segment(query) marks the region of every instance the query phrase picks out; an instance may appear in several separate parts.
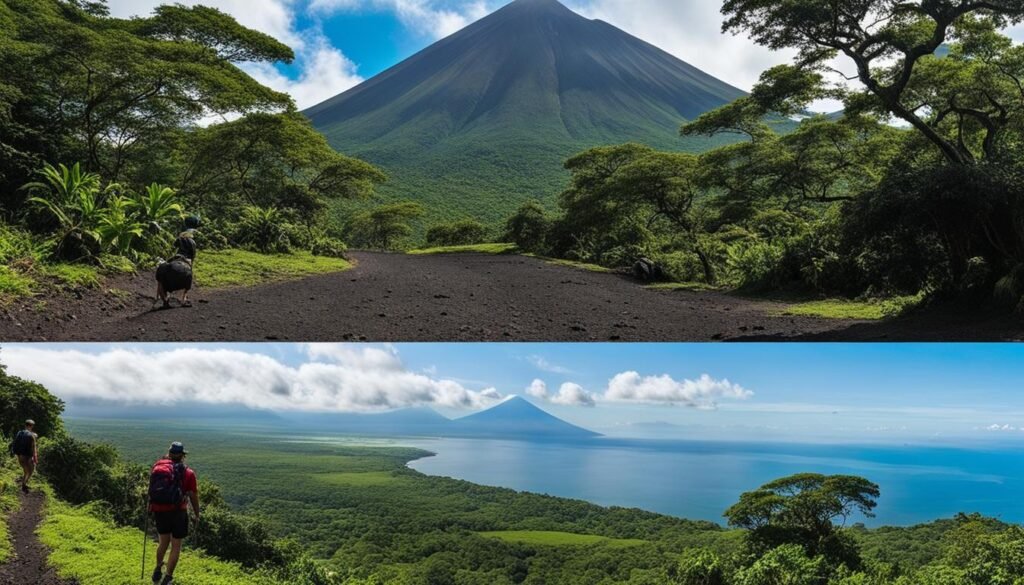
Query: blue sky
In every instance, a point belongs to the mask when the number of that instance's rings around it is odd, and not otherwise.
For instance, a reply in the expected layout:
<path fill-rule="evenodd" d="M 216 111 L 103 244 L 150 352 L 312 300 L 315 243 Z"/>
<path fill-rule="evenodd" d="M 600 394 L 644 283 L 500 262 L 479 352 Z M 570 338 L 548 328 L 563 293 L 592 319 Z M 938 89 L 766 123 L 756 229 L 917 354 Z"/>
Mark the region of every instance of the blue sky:
<path fill-rule="evenodd" d="M 1024 345 L 885 345 L 531 344 L 401 344 L 397 345 L 205 344 L 8 344 L 0 355 L 12 373 L 39 381 L 68 401 L 107 399 L 112 404 L 195 401 L 280 410 L 375 411 L 413 406 L 430 406 L 454 418 L 491 406 L 512 395 L 526 396 L 542 408 L 576 424 L 614 435 L 730 439 L 764 438 L 801 441 L 914 442 L 1015 441 L 1024 437 Z"/>

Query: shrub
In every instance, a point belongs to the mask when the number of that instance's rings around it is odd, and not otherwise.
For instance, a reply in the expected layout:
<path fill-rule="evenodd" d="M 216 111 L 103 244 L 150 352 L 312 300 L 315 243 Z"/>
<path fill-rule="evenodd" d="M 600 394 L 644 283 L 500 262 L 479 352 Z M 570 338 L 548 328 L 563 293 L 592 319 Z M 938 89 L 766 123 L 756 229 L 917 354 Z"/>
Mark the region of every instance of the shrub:
<path fill-rule="evenodd" d="M 290 242 L 287 236 L 284 214 L 274 208 L 267 208 L 256 206 L 249 206 L 244 209 L 236 230 L 235 240 L 244 246 L 263 253 L 283 253 L 290 251 Z"/>
<path fill-rule="evenodd" d="M 95 501 L 102 502 L 111 519 L 119 524 L 141 526 L 145 512 L 145 497 L 148 475 L 143 467 L 121 461 L 116 450 L 112 446 L 91 444 L 65 435 L 41 444 L 39 470 L 49 481 L 58 496 L 72 504 L 83 504 Z"/>
<path fill-rule="evenodd" d="M 542 204 L 534 199 L 524 203 L 506 222 L 506 239 L 515 244 L 523 251 L 542 254 L 548 252 L 547 240 L 552 224 Z"/>
<path fill-rule="evenodd" d="M 735 581 L 737 585 L 821 585 L 827 581 L 827 576 L 823 560 L 819 557 L 813 559 L 808 557 L 801 546 L 793 544 L 788 544 L 773 549 L 762 556 L 752 565 L 738 572 Z"/>
<path fill-rule="evenodd" d="M 722 562 L 717 555 L 709 551 L 699 550 L 701 551 L 688 551 L 679 562 L 674 582 L 680 585 L 726 585 L 727 582 Z"/>
<path fill-rule="evenodd" d="M 346 244 L 338 238 L 327 236 L 323 236 L 314 239 L 311 246 L 311 253 L 316 256 L 320 256 L 338 258 L 344 258 L 347 250 Z"/>
<path fill-rule="evenodd" d="M 426 236 L 426 244 L 431 247 L 459 246 L 483 243 L 487 240 L 487 227 L 478 221 L 471 219 L 464 220 L 434 225 L 428 229 Z"/>

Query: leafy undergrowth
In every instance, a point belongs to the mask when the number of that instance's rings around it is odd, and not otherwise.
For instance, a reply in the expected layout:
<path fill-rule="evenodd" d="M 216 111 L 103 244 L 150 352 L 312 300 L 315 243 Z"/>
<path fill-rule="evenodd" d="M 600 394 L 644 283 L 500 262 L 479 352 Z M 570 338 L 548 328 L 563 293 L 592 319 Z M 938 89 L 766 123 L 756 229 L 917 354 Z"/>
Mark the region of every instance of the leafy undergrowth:
<path fill-rule="evenodd" d="M 446 246 L 420 249 L 408 251 L 407 254 L 418 255 L 449 254 L 459 253 L 502 254 L 514 254 L 517 250 L 516 244 L 506 243 L 488 243 L 486 244 L 479 244 L 456 246 Z"/>
<path fill-rule="evenodd" d="M 854 300 L 832 299 L 807 302 L 793 305 L 785 309 L 782 314 L 789 316 L 806 316 L 833 319 L 866 320 L 880 320 L 898 316 L 920 304 L 924 299 L 924 294 L 901 297 L 883 300 L 872 300 L 860 301 Z"/>
<path fill-rule="evenodd" d="M 196 262 L 195 273 L 196 283 L 209 288 L 222 288 L 234 286 L 248 286 L 294 279 L 312 275 L 344 271 L 350 269 L 353 265 L 345 259 L 317 256 L 305 251 L 285 254 L 262 254 L 238 249 L 202 252 Z"/>
<path fill-rule="evenodd" d="M 521 531 L 503 531 L 481 532 L 477 534 L 485 537 L 496 538 L 508 542 L 531 545 L 552 546 L 582 546 L 601 545 L 616 548 L 624 548 L 644 545 L 648 542 L 637 539 L 618 539 L 595 535 L 581 534 L 552 531 L 535 531 L 523 530 Z"/>
<path fill-rule="evenodd" d="M 119 528 L 95 515 L 89 506 L 73 507 L 50 496 L 45 517 L 38 532 L 40 539 L 51 551 L 50 560 L 62 578 L 75 579 L 81 585 L 134 585 L 140 582 L 143 539 L 141 531 L 130 528 Z M 194 551 L 184 550 L 175 573 L 175 583 L 182 585 L 283 585 L 280 581 L 244 570 L 235 564 L 218 560 Z M 156 548 L 150 541 L 146 551 L 146 580 L 152 571 Z"/>
<path fill-rule="evenodd" d="M 10 560 L 14 552 L 8 525 L 7 519 L 19 506 L 16 481 L 19 474 L 7 457 L 2 457 L 0 461 L 0 501 L 0 565 Z"/>

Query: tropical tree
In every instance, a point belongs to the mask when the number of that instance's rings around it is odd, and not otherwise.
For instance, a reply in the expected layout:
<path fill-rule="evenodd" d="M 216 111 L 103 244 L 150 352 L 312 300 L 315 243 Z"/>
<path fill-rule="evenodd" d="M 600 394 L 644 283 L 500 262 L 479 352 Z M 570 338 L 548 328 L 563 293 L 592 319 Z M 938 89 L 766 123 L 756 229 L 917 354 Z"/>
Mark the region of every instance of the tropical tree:
<path fill-rule="evenodd" d="M 1024 20 L 1024 4 L 1018 0 L 972 1 L 956 0 L 929 0 L 910 2 L 891 0 L 856 0 L 844 2 L 749 0 L 725 0 L 722 8 L 725 32 L 745 32 L 758 43 L 772 49 L 797 49 L 797 65 L 780 68 L 781 73 L 761 91 L 760 105 L 787 103 L 793 109 L 826 92 L 843 98 L 855 109 L 873 109 L 894 115 L 912 126 L 952 164 L 964 165 L 992 155 L 1002 133 L 1015 125 L 1024 110 L 1024 97 L 1019 90 L 1022 70 L 1021 50 L 995 32 L 999 27 Z M 822 77 L 812 72 L 827 70 L 838 55 L 853 66 L 861 89 L 849 89 L 839 84 L 824 89 Z M 962 44 L 950 60 L 936 57 L 936 51 L 955 38 Z M 974 130 L 981 135 L 981 150 L 966 134 Z"/>
<path fill-rule="evenodd" d="M 0 364 L 0 435 L 11 437 L 24 426 L 24 421 L 29 417 L 35 422 L 34 431 L 42 437 L 57 437 L 65 433 L 61 416 L 64 409 L 64 402 L 41 385 L 9 374 L 5 365 Z"/>
<path fill-rule="evenodd" d="M 544 253 L 547 249 L 547 240 L 551 227 L 551 221 L 544 207 L 539 201 L 531 199 L 523 203 L 517 211 L 506 220 L 505 231 L 505 238 L 515 244 L 521 250 L 533 253 Z"/>
<path fill-rule="evenodd" d="M 619 256 L 618 262 L 631 262 L 655 246 L 653 233 L 661 229 L 672 233 L 678 245 L 683 245 L 699 258 L 707 282 L 715 283 L 718 277 L 702 235 L 706 210 L 697 204 L 702 193 L 698 180 L 699 158 L 691 154 L 659 152 L 637 143 L 595 148 L 570 158 L 565 165 L 572 174 L 572 184 L 561 196 L 559 203 L 565 214 L 556 229 L 578 241 L 590 241 L 594 261 L 610 261 L 609 256 Z"/>
<path fill-rule="evenodd" d="M 424 207 L 417 202 L 407 201 L 383 205 L 357 214 L 348 222 L 349 240 L 355 245 L 374 249 L 389 250 L 397 248 L 400 244 L 402 239 L 412 234 L 412 228 L 410 222 L 424 214 Z"/>
<path fill-rule="evenodd" d="M 772 481 L 757 490 L 742 494 L 738 502 L 723 513 L 730 525 L 749 530 L 751 543 L 755 550 L 763 552 L 787 544 L 797 544 L 803 547 L 809 557 L 826 556 L 836 564 L 858 565 L 859 558 L 849 542 L 837 533 L 837 522 L 842 526 L 856 514 L 871 518 L 880 493 L 878 486 L 861 477 L 841 475 L 829 476 L 811 473 L 803 473 Z"/>
<path fill-rule="evenodd" d="M 245 205 L 254 205 L 289 210 L 301 223 L 311 226 L 323 219 L 327 201 L 339 199 L 364 199 L 372 195 L 375 186 L 387 180 L 385 174 L 371 164 L 337 153 L 303 115 L 292 112 L 281 114 L 251 114 L 241 119 L 199 130 L 187 139 L 188 153 L 181 181 L 181 194 L 195 206 L 213 209 L 219 215 L 230 216 L 233 210 Z"/>

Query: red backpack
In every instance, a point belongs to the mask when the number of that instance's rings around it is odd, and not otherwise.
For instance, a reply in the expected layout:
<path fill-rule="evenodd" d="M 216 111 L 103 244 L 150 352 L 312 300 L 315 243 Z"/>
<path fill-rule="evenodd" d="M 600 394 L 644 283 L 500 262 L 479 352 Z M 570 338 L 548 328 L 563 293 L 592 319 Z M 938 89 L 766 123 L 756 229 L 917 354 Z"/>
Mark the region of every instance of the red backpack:
<path fill-rule="evenodd" d="M 152 467 L 149 486 L 149 500 L 151 504 L 179 506 L 184 500 L 185 495 L 183 490 L 186 467 L 183 463 L 176 463 L 169 460 L 160 460 Z"/>

